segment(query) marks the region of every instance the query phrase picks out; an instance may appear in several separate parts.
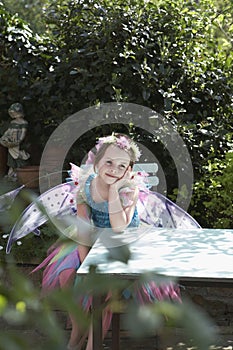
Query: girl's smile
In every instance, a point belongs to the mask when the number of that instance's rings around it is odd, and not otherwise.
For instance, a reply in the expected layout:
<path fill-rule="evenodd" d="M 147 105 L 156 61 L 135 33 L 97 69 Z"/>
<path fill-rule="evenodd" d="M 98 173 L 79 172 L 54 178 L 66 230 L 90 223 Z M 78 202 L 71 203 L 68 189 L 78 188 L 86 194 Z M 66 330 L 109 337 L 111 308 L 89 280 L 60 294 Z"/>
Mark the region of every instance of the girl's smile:
<path fill-rule="evenodd" d="M 113 178 L 114 178 L 118 179 L 118 177 L 107 173 L 105 175 L 110 177 Z"/>

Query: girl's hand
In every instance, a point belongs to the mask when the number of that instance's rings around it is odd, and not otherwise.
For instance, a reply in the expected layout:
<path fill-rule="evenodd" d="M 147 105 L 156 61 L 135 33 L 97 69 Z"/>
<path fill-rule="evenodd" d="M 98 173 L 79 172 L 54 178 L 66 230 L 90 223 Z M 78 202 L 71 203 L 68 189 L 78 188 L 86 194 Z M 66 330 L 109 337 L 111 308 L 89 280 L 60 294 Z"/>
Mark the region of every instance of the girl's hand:
<path fill-rule="evenodd" d="M 132 186 L 132 181 L 133 177 L 131 169 L 128 169 L 123 176 L 110 186 L 110 188 L 118 191 L 119 189 L 123 187 L 127 187 Z"/>

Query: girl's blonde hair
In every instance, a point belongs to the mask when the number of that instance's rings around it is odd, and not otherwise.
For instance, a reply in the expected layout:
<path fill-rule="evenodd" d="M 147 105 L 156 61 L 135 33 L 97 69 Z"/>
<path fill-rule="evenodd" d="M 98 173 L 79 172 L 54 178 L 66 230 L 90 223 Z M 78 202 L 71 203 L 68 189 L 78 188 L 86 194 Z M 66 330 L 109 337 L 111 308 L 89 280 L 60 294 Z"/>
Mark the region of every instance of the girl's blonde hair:
<path fill-rule="evenodd" d="M 97 165 L 104 155 L 109 146 L 113 145 L 122 149 L 128 153 L 130 157 L 130 164 L 131 168 L 134 164 L 139 158 L 141 154 L 135 142 L 128 136 L 124 134 L 120 134 L 116 133 L 118 134 L 113 134 L 110 136 L 100 138 L 96 146 L 97 152 L 96 152 L 93 165 L 95 170 L 96 165 Z"/>

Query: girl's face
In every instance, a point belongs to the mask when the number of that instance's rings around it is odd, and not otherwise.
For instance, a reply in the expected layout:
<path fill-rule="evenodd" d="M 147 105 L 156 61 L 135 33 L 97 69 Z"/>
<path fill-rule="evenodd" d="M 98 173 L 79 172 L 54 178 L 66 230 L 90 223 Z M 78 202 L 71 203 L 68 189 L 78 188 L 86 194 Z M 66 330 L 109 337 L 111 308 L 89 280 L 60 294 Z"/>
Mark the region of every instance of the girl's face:
<path fill-rule="evenodd" d="M 124 176 L 125 172 L 128 170 L 130 162 L 130 157 L 128 153 L 122 149 L 116 146 L 112 145 L 110 145 L 107 149 L 103 156 L 98 163 L 96 167 L 98 171 L 98 176 L 100 176 L 103 181 L 107 184 L 112 184 Z"/>

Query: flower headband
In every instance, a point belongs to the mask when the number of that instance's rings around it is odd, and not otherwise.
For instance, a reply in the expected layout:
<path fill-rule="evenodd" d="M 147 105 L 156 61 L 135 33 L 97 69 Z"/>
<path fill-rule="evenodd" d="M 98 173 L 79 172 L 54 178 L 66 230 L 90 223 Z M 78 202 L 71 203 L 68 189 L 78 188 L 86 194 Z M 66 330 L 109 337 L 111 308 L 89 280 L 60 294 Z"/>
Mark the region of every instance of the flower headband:
<path fill-rule="evenodd" d="M 98 142 L 97 142 L 96 146 L 97 152 L 103 144 L 114 144 L 121 149 L 126 151 L 128 152 L 131 150 L 134 156 L 136 162 L 137 161 L 138 161 L 141 155 L 141 153 L 138 147 L 135 142 L 127 138 L 126 136 L 122 135 L 118 136 L 113 133 L 112 135 L 104 137 L 99 138 Z M 94 161 L 94 157 L 95 157 L 92 151 L 91 150 L 88 154 L 87 164 L 92 164 Z"/>

